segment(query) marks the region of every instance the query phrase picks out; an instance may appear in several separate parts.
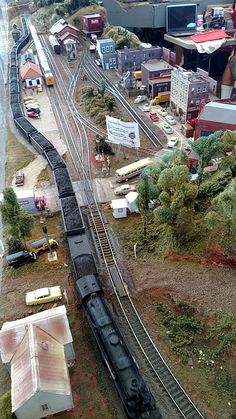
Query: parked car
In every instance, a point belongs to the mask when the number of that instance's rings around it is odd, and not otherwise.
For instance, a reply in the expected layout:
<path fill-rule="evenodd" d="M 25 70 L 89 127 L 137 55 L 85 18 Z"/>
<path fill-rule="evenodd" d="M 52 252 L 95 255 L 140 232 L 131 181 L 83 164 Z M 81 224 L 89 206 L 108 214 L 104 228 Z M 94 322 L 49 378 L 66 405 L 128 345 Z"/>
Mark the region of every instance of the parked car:
<path fill-rule="evenodd" d="M 34 100 L 36 99 L 32 96 L 28 96 L 24 98 L 23 99 L 24 103 L 28 101 L 29 100 Z"/>
<path fill-rule="evenodd" d="M 15 178 L 15 185 L 18 186 L 23 186 L 24 184 L 24 173 L 22 172 L 17 172 Z"/>
<path fill-rule="evenodd" d="M 60 286 L 57 286 L 53 287 L 47 287 L 39 289 L 37 289 L 31 292 L 27 292 L 26 295 L 26 305 L 34 305 L 46 303 L 58 300 L 61 300 L 63 296 Z"/>
<path fill-rule="evenodd" d="M 163 117 L 167 116 L 168 113 L 167 112 L 164 108 L 161 107 L 157 109 L 157 113 Z"/>
<path fill-rule="evenodd" d="M 151 109 L 151 105 L 149 103 L 145 103 L 147 104 L 144 104 L 143 109 L 144 112 L 149 112 Z"/>
<path fill-rule="evenodd" d="M 162 126 L 162 128 L 166 134 L 173 134 L 173 132 L 174 132 L 172 127 L 169 125 L 166 124 Z"/>
<path fill-rule="evenodd" d="M 115 189 L 115 195 L 125 195 L 131 191 L 136 191 L 136 189 L 135 185 L 124 184 L 126 185 L 122 185 L 116 188 Z"/>
<path fill-rule="evenodd" d="M 40 107 L 39 103 L 35 101 L 30 101 L 31 102 L 27 102 L 25 105 L 25 107 L 26 109 L 31 108 L 35 108 L 39 109 Z"/>
<path fill-rule="evenodd" d="M 31 118 L 38 118 L 41 116 L 35 112 L 27 112 L 27 116 Z"/>
<path fill-rule="evenodd" d="M 167 144 L 168 149 L 169 148 L 172 148 L 176 146 L 178 144 L 179 138 L 174 136 L 170 138 Z"/>
<path fill-rule="evenodd" d="M 193 150 L 192 149 L 191 143 L 195 142 L 194 141 L 193 137 L 190 137 L 190 138 L 184 141 L 184 150 L 189 151 Z"/>
<path fill-rule="evenodd" d="M 173 116 L 169 115 L 168 114 L 165 118 L 165 119 L 168 123 L 170 125 L 175 125 L 176 123 L 176 121 Z"/>
<path fill-rule="evenodd" d="M 27 112 L 34 112 L 38 114 L 39 116 L 40 114 L 40 109 L 38 108 L 31 107 L 33 108 L 29 107 L 31 108 L 27 108 Z"/>
<path fill-rule="evenodd" d="M 17 268 L 22 265 L 28 263 L 34 262 L 36 259 L 36 254 L 33 252 L 22 251 L 6 256 L 6 261 L 9 267 Z"/>
<path fill-rule="evenodd" d="M 151 120 L 154 121 L 154 122 L 159 120 L 159 118 L 156 112 L 157 111 L 150 111 L 150 114 L 149 115 Z"/>
<path fill-rule="evenodd" d="M 147 99 L 146 95 L 139 95 L 139 97 L 138 95 L 134 101 L 135 104 L 138 104 L 142 102 Z"/>
<path fill-rule="evenodd" d="M 101 61 L 99 60 L 101 59 L 95 59 L 95 61 L 96 65 L 101 67 L 102 65 Z"/>
<path fill-rule="evenodd" d="M 49 250 L 48 242 L 47 242 L 46 238 L 41 238 L 43 239 L 40 239 L 31 243 L 31 250 L 37 255 L 39 255 Z M 58 245 L 57 241 L 53 239 L 49 239 L 49 244 L 51 248 L 51 249 L 55 249 L 59 246 Z"/>

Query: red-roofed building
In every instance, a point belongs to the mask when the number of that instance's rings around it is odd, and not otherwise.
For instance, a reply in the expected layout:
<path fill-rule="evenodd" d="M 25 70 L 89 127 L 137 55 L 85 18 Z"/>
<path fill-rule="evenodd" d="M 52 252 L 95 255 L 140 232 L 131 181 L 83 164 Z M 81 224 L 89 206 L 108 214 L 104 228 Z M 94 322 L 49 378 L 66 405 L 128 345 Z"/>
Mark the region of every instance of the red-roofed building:
<path fill-rule="evenodd" d="M 78 40 L 78 36 L 76 35 L 74 35 L 68 32 L 63 33 L 59 38 L 58 36 L 58 39 L 59 43 L 65 47 L 65 41 L 68 40 L 76 41 L 77 44 Z"/>
<path fill-rule="evenodd" d="M 30 88 L 34 87 L 38 85 L 42 85 L 43 83 L 42 73 L 40 67 L 36 64 L 29 61 L 27 62 L 21 66 L 20 71 L 20 75 L 23 82 L 25 82 L 25 87 Z"/>
<path fill-rule="evenodd" d="M 229 130 L 236 130 L 236 102 L 229 100 L 221 100 L 217 101 L 212 101 L 205 105 L 198 116 L 195 127 L 195 138 L 198 138 L 202 136 L 207 136 L 215 132 L 220 130 L 224 131 Z"/>
<path fill-rule="evenodd" d="M 60 31 L 56 33 L 56 35 L 58 39 L 62 37 L 65 33 L 67 33 L 74 36 L 78 38 L 79 34 L 79 29 L 78 29 L 75 27 L 69 24 L 68 24 L 64 26 Z"/>

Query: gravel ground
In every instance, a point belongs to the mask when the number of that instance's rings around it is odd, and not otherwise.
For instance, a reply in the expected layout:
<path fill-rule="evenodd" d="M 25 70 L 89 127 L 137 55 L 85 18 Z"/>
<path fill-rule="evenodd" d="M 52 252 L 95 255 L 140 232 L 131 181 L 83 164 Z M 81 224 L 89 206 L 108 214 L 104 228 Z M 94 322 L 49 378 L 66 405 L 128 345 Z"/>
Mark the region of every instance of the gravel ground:
<path fill-rule="evenodd" d="M 223 312 L 236 313 L 236 307 L 235 270 L 226 268 L 212 266 L 204 266 L 191 263 L 156 260 L 149 259 L 140 261 L 128 260 L 127 267 L 134 282 L 136 292 L 153 288 L 163 289 L 175 292 L 183 296 L 184 298 L 192 300 L 201 305 L 213 310 L 218 310 Z"/>

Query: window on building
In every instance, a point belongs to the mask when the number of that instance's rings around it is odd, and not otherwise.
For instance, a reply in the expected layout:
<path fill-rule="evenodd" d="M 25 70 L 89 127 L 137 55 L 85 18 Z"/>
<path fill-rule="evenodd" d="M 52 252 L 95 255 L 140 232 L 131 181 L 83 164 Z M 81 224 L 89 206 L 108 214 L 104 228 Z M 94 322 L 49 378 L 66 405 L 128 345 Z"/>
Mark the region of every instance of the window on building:
<path fill-rule="evenodd" d="M 198 100 L 196 100 L 196 105 L 199 105 L 200 101 Z"/>
<path fill-rule="evenodd" d="M 102 47 L 102 53 L 105 53 L 105 47 Z"/>
<path fill-rule="evenodd" d="M 110 48 L 110 52 L 113 52 L 113 46 L 111 44 Z"/>
<path fill-rule="evenodd" d="M 123 209 L 122 208 L 118 208 L 118 213 L 122 213 L 123 211 Z"/>
<path fill-rule="evenodd" d="M 40 80 L 38 78 L 36 81 L 37 85 L 40 85 Z"/>
<path fill-rule="evenodd" d="M 202 90 L 204 92 L 206 92 L 207 88 L 206 90 L 206 86 L 204 86 Z"/>
<path fill-rule="evenodd" d="M 49 410 L 49 406 L 46 404 L 42 404 L 44 405 L 41 405 L 42 410 L 44 411 L 48 411 Z"/>
<path fill-rule="evenodd" d="M 106 46 L 106 52 L 109 52 L 110 50 L 109 46 Z"/>
<path fill-rule="evenodd" d="M 200 93 L 201 92 L 201 88 L 199 86 L 197 89 L 197 93 Z"/>
<path fill-rule="evenodd" d="M 29 86 L 32 86 L 33 84 L 31 80 L 29 80 Z"/>

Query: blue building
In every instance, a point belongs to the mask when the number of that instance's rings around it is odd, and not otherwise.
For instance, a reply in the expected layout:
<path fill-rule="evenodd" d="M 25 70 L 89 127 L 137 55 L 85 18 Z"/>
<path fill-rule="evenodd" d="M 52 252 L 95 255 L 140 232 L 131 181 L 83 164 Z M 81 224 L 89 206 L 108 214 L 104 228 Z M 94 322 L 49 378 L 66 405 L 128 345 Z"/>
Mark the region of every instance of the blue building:
<path fill-rule="evenodd" d="M 115 69 L 117 68 L 117 53 L 115 50 L 115 43 L 112 38 L 108 38 L 106 39 L 101 39 L 97 40 L 97 44 L 96 48 L 101 62 L 102 63 L 102 67 L 104 70 Z"/>

